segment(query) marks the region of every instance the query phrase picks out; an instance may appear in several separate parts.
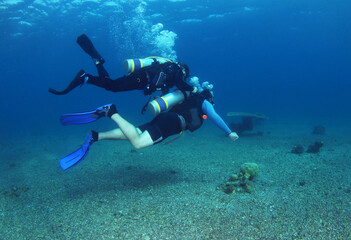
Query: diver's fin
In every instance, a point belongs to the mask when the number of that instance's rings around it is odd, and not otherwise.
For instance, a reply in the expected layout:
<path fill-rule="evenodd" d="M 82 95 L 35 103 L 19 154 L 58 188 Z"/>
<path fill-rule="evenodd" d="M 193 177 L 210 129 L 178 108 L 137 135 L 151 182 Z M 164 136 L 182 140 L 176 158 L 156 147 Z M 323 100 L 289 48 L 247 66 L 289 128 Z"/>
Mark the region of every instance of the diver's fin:
<path fill-rule="evenodd" d="M 95 48 L 92 42 L 87 35 L 83 34 L 77 38 L 77 42 L 84 51 L 90 56 L 94 59 L 99 60 L 99 63 L 103 63 L 105 62 L 104 60 Z"/>
<path fill-rule="evenodd" d="M 99 118 L 107 116 L 107 114 L 112 104 L 108 104 L 98 108 L 93 111 L 77 113 L 67 114 L 62 115 L 60 119 L 61 122 L 63 126 L 69 125 L 76 125 L 89 123 L 98 120 Z"/>
<path fill-rule="evenodd" d="M 65 157 L 60 160 L 60 165 L 63 171 L 77 164 L 86 157 L 88 150 L 84 151 L 85 150 L 81 147 L 69 155 Z"/>
<path fill-rule="evenodd" d="M 93 142 L 91 133 L 90 135 L 89 133 L 86 137 L 84 142 L 82 146 L 78 149 L 72 153 L 65 157 L 60 160 L 60 165 L 63 171 L 77 164 L 84 159 L 87 155 L 90 147 Z"/>
<path fill-rule="evenodd" d="M 57 90 L 50 88 L 48 90 L 49 92 L 54 94 L 57 95 L 64 95 L 68 93 L 78 86 L 82 86 L 85 82 L 85 78 L 87 77 L 85 72 L 82 68 L 76 75 L 75 77 L 70 83 L 67 87 L 67 88 L 61 91 L 57 91 Z"/>

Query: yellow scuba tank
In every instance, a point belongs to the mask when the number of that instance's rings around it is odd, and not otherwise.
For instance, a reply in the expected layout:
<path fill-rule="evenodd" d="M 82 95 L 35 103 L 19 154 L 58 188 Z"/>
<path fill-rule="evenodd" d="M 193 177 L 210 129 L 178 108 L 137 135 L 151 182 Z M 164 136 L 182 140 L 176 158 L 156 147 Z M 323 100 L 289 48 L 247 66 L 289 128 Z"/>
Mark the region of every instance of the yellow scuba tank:
<path fill-rule="evenodd" d="M 173 62 L 170 60 L 165 58 L 152 56 L 153 57 L 149 57 L 140 59 L 126 59 L 124 62 L 124 69 L 127 73 L 131 73 L 140 69 L 144 67 L 149 66 L 155 61 L 156 61 L 161 64 L 167 62 Z"/>
<path fill-rule="evenodd" d="M 170 93 L 169 93 L 154 100 L 149 102 L 148 104 L 148 108 L 152 115 L 153 114 L 155 116 L 162 112 L 167 110 L 171 108 L 177 104 L 181 103 L 184 99 L 184 95 L 182 91 L 178 90 L 175 91 Z M 188 95 L 190 95 L 189 91 L 185 93 Z"/>

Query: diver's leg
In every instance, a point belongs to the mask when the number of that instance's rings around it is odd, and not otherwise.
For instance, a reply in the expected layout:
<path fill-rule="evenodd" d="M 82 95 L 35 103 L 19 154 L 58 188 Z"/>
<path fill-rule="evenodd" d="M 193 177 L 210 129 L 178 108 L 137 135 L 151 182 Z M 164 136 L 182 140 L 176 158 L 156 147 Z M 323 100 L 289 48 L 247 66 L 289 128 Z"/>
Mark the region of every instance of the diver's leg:
<path fill-rule="evenodd" d="M 98 64 L 97 67 L 99 72 L 99 76 L 95 76 L 88 74 L 83 70 L 80 70 L 75 77 L 70 83 L 67 88 L 61 91 L 56 90 L 51 88 L 47 89 L 52 93 L 58 95 L 63 95 L 68 93 L 78 86 L 81 86 L 86 83 L 94 85 L 105 89 L 109 91 L 116 92 L 135 90 L 141 90 L 145 88 L 148 82 L 147 78 L 145 74 L 141 73 L 121 77 L 115 80 L 112 80 L 102 65 L 103 64 Z"/>
<path fill-rule="evenodd" d="M 77 42 L 86 53 L 93 58 L 95 64 L 97 68 L 98 73 L 100 78 L 109 78 L 109 75 L 103 66 L 103 64 L 106 62 L 95 48 L 92 42 L 88 37 L 87 35 L 83 34 L 77 38 Z"/>
<path fill-rule="evenodd" d="M 118 112 L 115 105 L 111 104 L 109 112 L 108 110 L 107 116 L 111 118 L 119 127 L 121 131 L 126 138 L 134 147 L 138 149 L 147 147 L 153 145 L 153 141 L 150 135 L 147 130 L 141 133 L 140 129 L 137 128 L 122 117 Z M 118 129 L 116 133 L 120 134 Z"/>
<path fill-rule="evenodd" d="M 91 131 L 93 141 L 104 140 L 128 140 L 134 147 L 138 149 L 143 148 L 150 146 L 154 144 L 153 140 L 148 131 L 146 130 L 142 132 L 141 130 L 130 123 L 126 120 L 120 115 L 119 115 L 115 105 L 111 104 L 109 110 L 107 113 L 107 117 L 109 117 L 120 127 L 110 131 L 104 132 L 99 133 L 94 131 Z"/>
<path fill-rule="evenodd" d="M 97 140 L 95 141 L 106 140 L 127 140 L 126 136 L 123 133 L 120 128 L 117 128 L 112 130 L 103 132 L 98 132 L 95 139 Z M 136 128 L 139 134 L 142 134 L 142 131 L 138 128 Z"/>
<path fill-rule="evenodd" d="M 101 65 L 98 69 L 100 69 L 99 76 L 95 76 L 88 74 L 83 70 L 80 70 L 75 77 L 65 89 L 61 91 L 58 91 L 52 88 L 49 88 L 48 91 L 56 95 L 64 95 L 68 93 L 78 86 L 81 86 L 86 83 L 94 85 L 105 89 L 111 91 L 116 92 L 123 91 L 136 90 L 134 82 L 127 77 L 123 77 L 116 80 L 113 80 L 108 77 L 108 73 L 105 70 L 101 64 L 98 65 Z"/>
<path fill-rule="evenodd" d="M 103 63 L 105 63 L 105 61 L 101 56 L 97 50 L 95 48 L 91 40 L 84 33 L 77 38 L 77 42 L 84 51 L 91 57 L 92 57 L 97 68 L 99 74 L 99 78 L 104 79 L 104 78 L 108 78 L 109 80 L 109 75 L 103 66 Z M 75 88 L 79 86 L 81 86 L 87 81 L 88 77 L 93 78 L 95 78 L 94 77 L 85 73 L 84 70 L 80 70 L 75 77 L 68 86 L 67 88 L 61 91 L 58 91 L 54 89 L 50 88 L 48 90 L 52 93 L 58 95 L 62 95 L 66 94 L 71 91 Z"/>
<path fill-rule="evenodd" d="M 147 130 L 141 133 L 140 134 L 140 130 L 126 120 L 120 115 L 116 113 L 111 116 L 112 120 L 119 126 L 121 131 L 129 142 L 136 148 L 139 149 L 147 147 L 153 145 L 153 141 L 148 131 Z"/>
<path fill-rule="evenodd" d="M 148 82 L 146 75 L 144 72 L 140 72 L 142 73 L 133 74 L 126 76 L 124 76 L 114 80 L 108 77 L 96 77 L 89 75 L 86 82 L 89 84 L 95 85 L 96 86 L 101 87 L 109 91 L 116 92 L 135 90 L 141 90 L 145 88 Z"/>
<path fill-rule="evenodd" d="M 102 63 L 98 62 L 95 63 L 98 73 L 99 77 L 102 78 L 110 78 L 108 73 L 104 67 Z"/>
<path fill-rule="evenodd" d="M 125 140 L 127 139 L 123 133 L 120 128 L 117 128 L 112 130 L 104 132 L 99 132 L 98 135 L 97 139 L 100 140 Z"/>

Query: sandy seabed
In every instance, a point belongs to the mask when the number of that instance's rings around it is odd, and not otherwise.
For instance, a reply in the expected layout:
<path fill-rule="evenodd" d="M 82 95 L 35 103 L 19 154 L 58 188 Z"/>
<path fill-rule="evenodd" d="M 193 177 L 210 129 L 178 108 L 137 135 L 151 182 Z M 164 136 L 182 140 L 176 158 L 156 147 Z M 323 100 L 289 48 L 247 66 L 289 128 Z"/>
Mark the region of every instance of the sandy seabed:
<path fill-rule="evenodd" d="M 109 141 L 94 143 L 86 159 L 71 169 L 63 171 L 59 168 L 58 160 L 72 151 L 83 141 L 84 135 L 75 134 L 69 138 L 59 131 L 56 135 L 35 134 L 22 138 L 11 137 L 0 142 L 0 239 L 208 239 L 351 239 L 351 140 L 349 126 L 327 127 L 324 135 L 311 135 L 313 126 L 288 124 L 258 126 L 257 130 L 263 131 L 263 136 L 249 134 L 234 142 L 223 136 L 218 129 L 204 128 L 194 133 L 187 133 L 176 141 L 163 143 L 144 150 L 134 150 L 129 143 Z M 227 194 L 217 189 L 218 185 L 223 184 L 231 174 L 239 172 L 242 163 L 257 162 L 260 174 L 252 180 L 253 192 Z M 301 144 L 306 148 L 317 140 L 325 143 L 319 154 L 304 153 L 299 155 L 290 153 L 294 145 Z"/>

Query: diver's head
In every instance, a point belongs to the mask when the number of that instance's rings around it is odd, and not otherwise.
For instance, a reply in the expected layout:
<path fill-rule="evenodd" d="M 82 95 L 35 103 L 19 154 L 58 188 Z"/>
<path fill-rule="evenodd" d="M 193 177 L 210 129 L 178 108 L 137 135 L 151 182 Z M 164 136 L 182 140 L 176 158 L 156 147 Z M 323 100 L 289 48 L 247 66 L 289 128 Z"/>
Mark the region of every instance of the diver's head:
<path fill-rule="evenodd" d="M 189 68 L 185 63 L 179 62 L 177 64 L 181 69 L 183 73 L 184 77 L 184 79 L 188 78 L 190 74 L 190 72 Z"/>
<path fill-rule="evenodd" d="M 209 89 L 206 89 L 200 92 L 201 97 L 202 96 L 208 101 L 212 104 L 214 104 L 213 97 L 214 97 L 212 93 Z"/>

